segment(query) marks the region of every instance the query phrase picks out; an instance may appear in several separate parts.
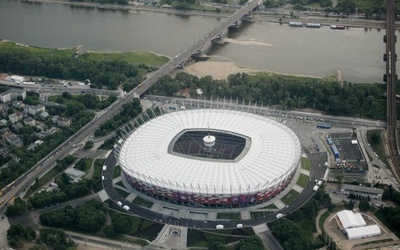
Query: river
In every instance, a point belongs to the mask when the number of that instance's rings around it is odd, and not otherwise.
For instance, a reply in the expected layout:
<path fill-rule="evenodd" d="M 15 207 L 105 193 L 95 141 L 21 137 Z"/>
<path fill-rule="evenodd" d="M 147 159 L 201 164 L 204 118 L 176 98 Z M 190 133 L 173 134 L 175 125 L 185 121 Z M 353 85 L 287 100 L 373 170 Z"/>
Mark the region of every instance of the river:
<path fill-rule="evenodd" d="M 143 11 L 132 13 L 117 11 L 104 11 L 86 8 L 78 8 L 60 4 L 31 4 L 13 0 L 1 0 L 0 5 L 0 38 L 30 45 L 54 48 L 69 48 L 81 45 L 84 51 L 152 51 L 158 54 L 173 56 L 184 50 L 192 43 L 221 22 L 220 18 L 207 16 L 191 15 L 181 15 Z M 385 65 L 382 59 L 385 48 L 382 37 L 386 31 L 373 29 L 366 31 L 362 28 L 352 28 L 345 30 L 332 30 L 328 27 L 323 27 L 319 29 L 301 28 L 295 28 L 266 21 L 255 21 L 251 23 L 244 23 L 241 29 L 229 32 L 225 45 L 213 45 L 211 50 L 212 60 L 220 60 L 233 61 L 237 66 L 261 70 L 266 70 L 288 74 L 322 76 L 334 76 L 336 71 L 340 70 L 344 80 L 355 82 L 382 82 Z"/>

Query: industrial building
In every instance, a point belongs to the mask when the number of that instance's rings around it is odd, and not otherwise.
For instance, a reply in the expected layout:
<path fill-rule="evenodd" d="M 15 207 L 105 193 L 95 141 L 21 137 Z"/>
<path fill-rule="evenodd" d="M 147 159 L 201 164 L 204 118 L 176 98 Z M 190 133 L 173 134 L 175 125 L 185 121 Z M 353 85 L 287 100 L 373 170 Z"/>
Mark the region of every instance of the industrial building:
<path fill-rule="evenodd" d="M 365 197 L 366 198 L 370 197 L 370 199 L 373 199 L 382 200 L 382 196 L 384 191 L 383 189 L 369 187 L 357 185 L 343 184 L 342 184 L 341 188 L 341 192 L 346 195 L 353 194 L 357 196 Z"/>

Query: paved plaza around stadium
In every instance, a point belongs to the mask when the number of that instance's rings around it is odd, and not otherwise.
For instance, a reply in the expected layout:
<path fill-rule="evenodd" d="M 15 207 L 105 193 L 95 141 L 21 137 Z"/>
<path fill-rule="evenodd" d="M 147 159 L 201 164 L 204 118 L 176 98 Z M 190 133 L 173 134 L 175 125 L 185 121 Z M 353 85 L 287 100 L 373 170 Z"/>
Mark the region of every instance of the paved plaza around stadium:
<path fill-rule="evenodd" d="M 115 179 L 110 181 L 112 188 L 119 189 L 129 194 L 127 197 L 122 198 L 110 197 L 115 202 L 120 199 L 132 208 L 133 212 L 137 209 L 148 211 L 143 213 L 160 222 L 172 225 L 178 225 L 186 227 L 194 227 L 215 228 L 215 225 L 222 224 L 228 228 L 236 227 L 239 223 L 245 226 L 250 226 L 262 224 L 276 219 L 276 214 L 281 213 L 289 213 L 295 210 L 303 204 L 312 196 L 313 192 L 314 180 L 324 178 L 326 168 L 322 166 L 327 161 L 327 154 L 321 141 L 319 136 L 315 133 L 315 127 L 308 122 L 289 119 L 281 122 L 294 131 L 301 142 L 304 152 L 301 156 L 308 157 L 311 163 L 311 169 L 307 170 L 299 166 L 297 167 L 293 177 L 287 187 L 282 190 L 271 199 L 263 203 L 246 207 L 223 207 L 205 208 L 181 205 L 173 202 L 168 202 L 153 198 L 137 190 L 131 186 L 123 175 Z M 146 208 L 135 205 L 135 201 L 138 197 L 150 201 L 151 207 Z M 291 191 L 300 195 L 290 204 L 286 204 L 281 200 L 291 195 Z M 302 187 L 297 184 L 298 179 L 300 175 L 306 175 L 309 179 L 306 187 Z M 224 219 L 218 218 L 222 214 L 230 214 L 238 214 L 238 219 Z M 112 167 L 117 164 L 117 158 L 106 162 L 112 162 L 108 171 L 112 171 Z M 254 216 L 254 214 L 261 214 L 265 216 L 260 217 Z M 208 124 L 204 124 L 203 127 L 208 127 Z M 321 149 L 316 151 L 316 146 Z"/>

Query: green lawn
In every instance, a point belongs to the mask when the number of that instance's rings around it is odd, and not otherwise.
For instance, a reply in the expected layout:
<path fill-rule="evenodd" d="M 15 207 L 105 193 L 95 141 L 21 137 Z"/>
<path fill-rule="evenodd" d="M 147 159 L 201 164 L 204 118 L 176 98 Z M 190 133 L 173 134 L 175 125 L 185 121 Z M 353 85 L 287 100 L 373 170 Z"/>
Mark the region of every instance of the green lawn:
<path fill-rule="evenodd" d="M 74 106 L 78 105 L 82 103 L 81 100 L 83 97 L 83 95 L 72 95 L 70 99 L 64 98 L 63 99 L 62 95 L 53 95 L 48 97 L 48 101 L 53 102 L 59 102 L 57 101 L 62 99 L 62 104 L 64 105 L 71 106 L 69 105 Z"/>
<path fill-rule="evenodd" d="M 251 218 L 254 219 L 264 217 L 271 214 L 272 213 L 274 212 L 260 211 L 256 211 L 258 212 L 250 212 Z"/>
<path fill-rule="evenodd" d="M 278 207 L 276 205 L 272 204 L 269 205 L 261 208 L 264 209 L 278 209 Z"/>
<path fill-rule="evenodd" d="M 150 201 L 144 199 L 138 196 L 131 202 L 134 204 L 135 204 L 149 208 L 151 208 L 154 203 Z"/>
<path fill-rule="evenodd" d="M 308 182 L 310 177 L 304 174 L 300 174 L 299 178 L 297 182 L 297 186 L 298 185 L 302 187 L 305 188 Z"/>
<path fill-rule="evenodd" d="M 129 194 L 129 193 L 125 191 L 118 188 L 115 188 L 116 191 L 124 198 L 126 198 Z"/>
<path fill-rule="evenodd" d="M 0 53 L 3 52 L 9 52 L 11 51 L 17 53 L 21 53 L 35 55 L 42 56 L 46 58 L 60 57 L 71 58 L 74 54 L 76 50 L 75 48 L 69 49 L 57 49 L 41 48 L 30 46 L 24 46 L 16 44 L 15 43 L 2 41 L 1 43 L 0 41 Z"/>
<path fill-rule="evenodd" d="M 318 220 L 319 228 L 322 229 L 323 229 L 323 225 L 326 219 L 329 217 L 330 214 L 327 210 L 325 213 L 321 215 L 319 221 Z"/>
<path fill-rule="evenodd" d="M 120 176 L 121 174 L 121 170 L 120 166 L 115 166 L 113 171 L 113 175 L 112 178 L 114 179 Z"/>
<path fill-rule="evenodd" d="M 151 66 L 159 67 L 163 65 L 169 61 L 169 58 L 168 58 L 164 56 L 160 56 L 150 52 L 141 52 L 137 51 L 137 52 L 112 53 L 98 53 L 92 52 L 85 54 L 85 57 L 92 60 L 104 60 L 121 61 L 125 61 L 131 64 L 145 64 Z"/>
<path fill-rule="evenodd" d="M 100 179 L 102 172 L 102 167 L 104 163 L 105 159 L 96 159 L 94 165 L 94 170 L 92 179 L 95 180 L 96 180 Z"/>
<path fill-rule="evenodd" d="M 234 220 L 240 220 L 241 218 L 240 213 L 217 213 L 217 219 Z"/>
<path fill-rule="evenodd" d="M 382 130 L 378 129 L 374 129 L 376 130 L 368 130 L 367 133 L 367 139 L 372 148 L 382 161 L 388 166 L 389 166 L 389 161 L 388 163 L 387 155 L 384 148 L 382 134 Z M 372 139 L 372 137 L 374 133 L 379 133 L 379 138 L 380 138 L 378 142 L 374 142 Z"/>
<path fill-rule="evenodd" d="M 95 60 L 99 61 L 102 60 L 125 61 L 131 64 L 137 65 L 141 64 L 145 64 L 149 66 L 159 67 L 163 65 L 170 60 L 168 57 L 157 55 L 153 53 L 149 52 L 141 52 L 128 52 L 118 53 L 119 52 L 106 53 L 88 52 L 79 56 L 86 58 L 90 60 Z M 0 42 L 0 52 L 9 52 L 11 51 L 17 53 L 17 52 L 29 54 L 47 58 L 61 57 L 70 58 L 75 54 L 77 48 L 65 49 L 58 49 L 42 48 L 30 46 L 23 46 L 10 42 L 6 42 L 2 41 L 4 42 Z"/>
<path fill-rule="evenodd" d="M 284 204 L 288 205 L 292 203 L 299 195 L 300 194 L 296 191 L 292 189 L 292 190 L 289 191 L 281 200 Z"/>
<path fill-rule="evenodd" d="M 86 173 L 91 168 L 93 161 L 93 159 L 89 158 L 81 158 L 81 160 L 76 164 L 75 164 L 74 168 L 84 172 Z"/>
<path fill-rule="evenodd" d="M 304 157 L 302 157 L 301 160 L 301 167 L 306 170 L 310 171 L 310 162 L 308 158 Z"/>

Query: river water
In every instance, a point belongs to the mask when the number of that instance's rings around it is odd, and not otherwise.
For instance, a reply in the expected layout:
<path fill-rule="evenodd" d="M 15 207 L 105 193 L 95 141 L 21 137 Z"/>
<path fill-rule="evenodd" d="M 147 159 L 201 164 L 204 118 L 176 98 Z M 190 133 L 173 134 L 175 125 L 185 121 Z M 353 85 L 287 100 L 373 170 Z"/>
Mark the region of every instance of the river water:
<path fill-rule="evenodd" d="M 205 16 L 190 16 L 150 12 L 143 11 L 135 13 L 116 11 L 103 11 L 94 9 L 76 8 L 59 4 L 29 4 L 14 0 L 0 0 L 0 38 L 30 45 L 55 48 L 70 48 L 82 44 L 83 50 L 92 51 L 152 51 L 156 53 L 171 56 L 178 54 L 222 21 L 220 18 Z M 225 45 L 213 45 L 209 53 L 213 56 L 213 60 L 223 60 L 234 61 L 238 66 L 290 74 L 324 76 L 334 75 L 337 70 L 341 71 L 344 80 L 355 82 L 382 82 L 385 65 L 382 59 L 385 48 L 382 38 L 384 30 L 365 30 L 361 28 L 351 28 L 347 30 L 332 30 L 328 27 L 323 27 L 319 29 L 301 28 L 296 28 L 265 21 L 257 21 L 250 23 L 245 23 L 241 29 L 229 33 Z"/>

